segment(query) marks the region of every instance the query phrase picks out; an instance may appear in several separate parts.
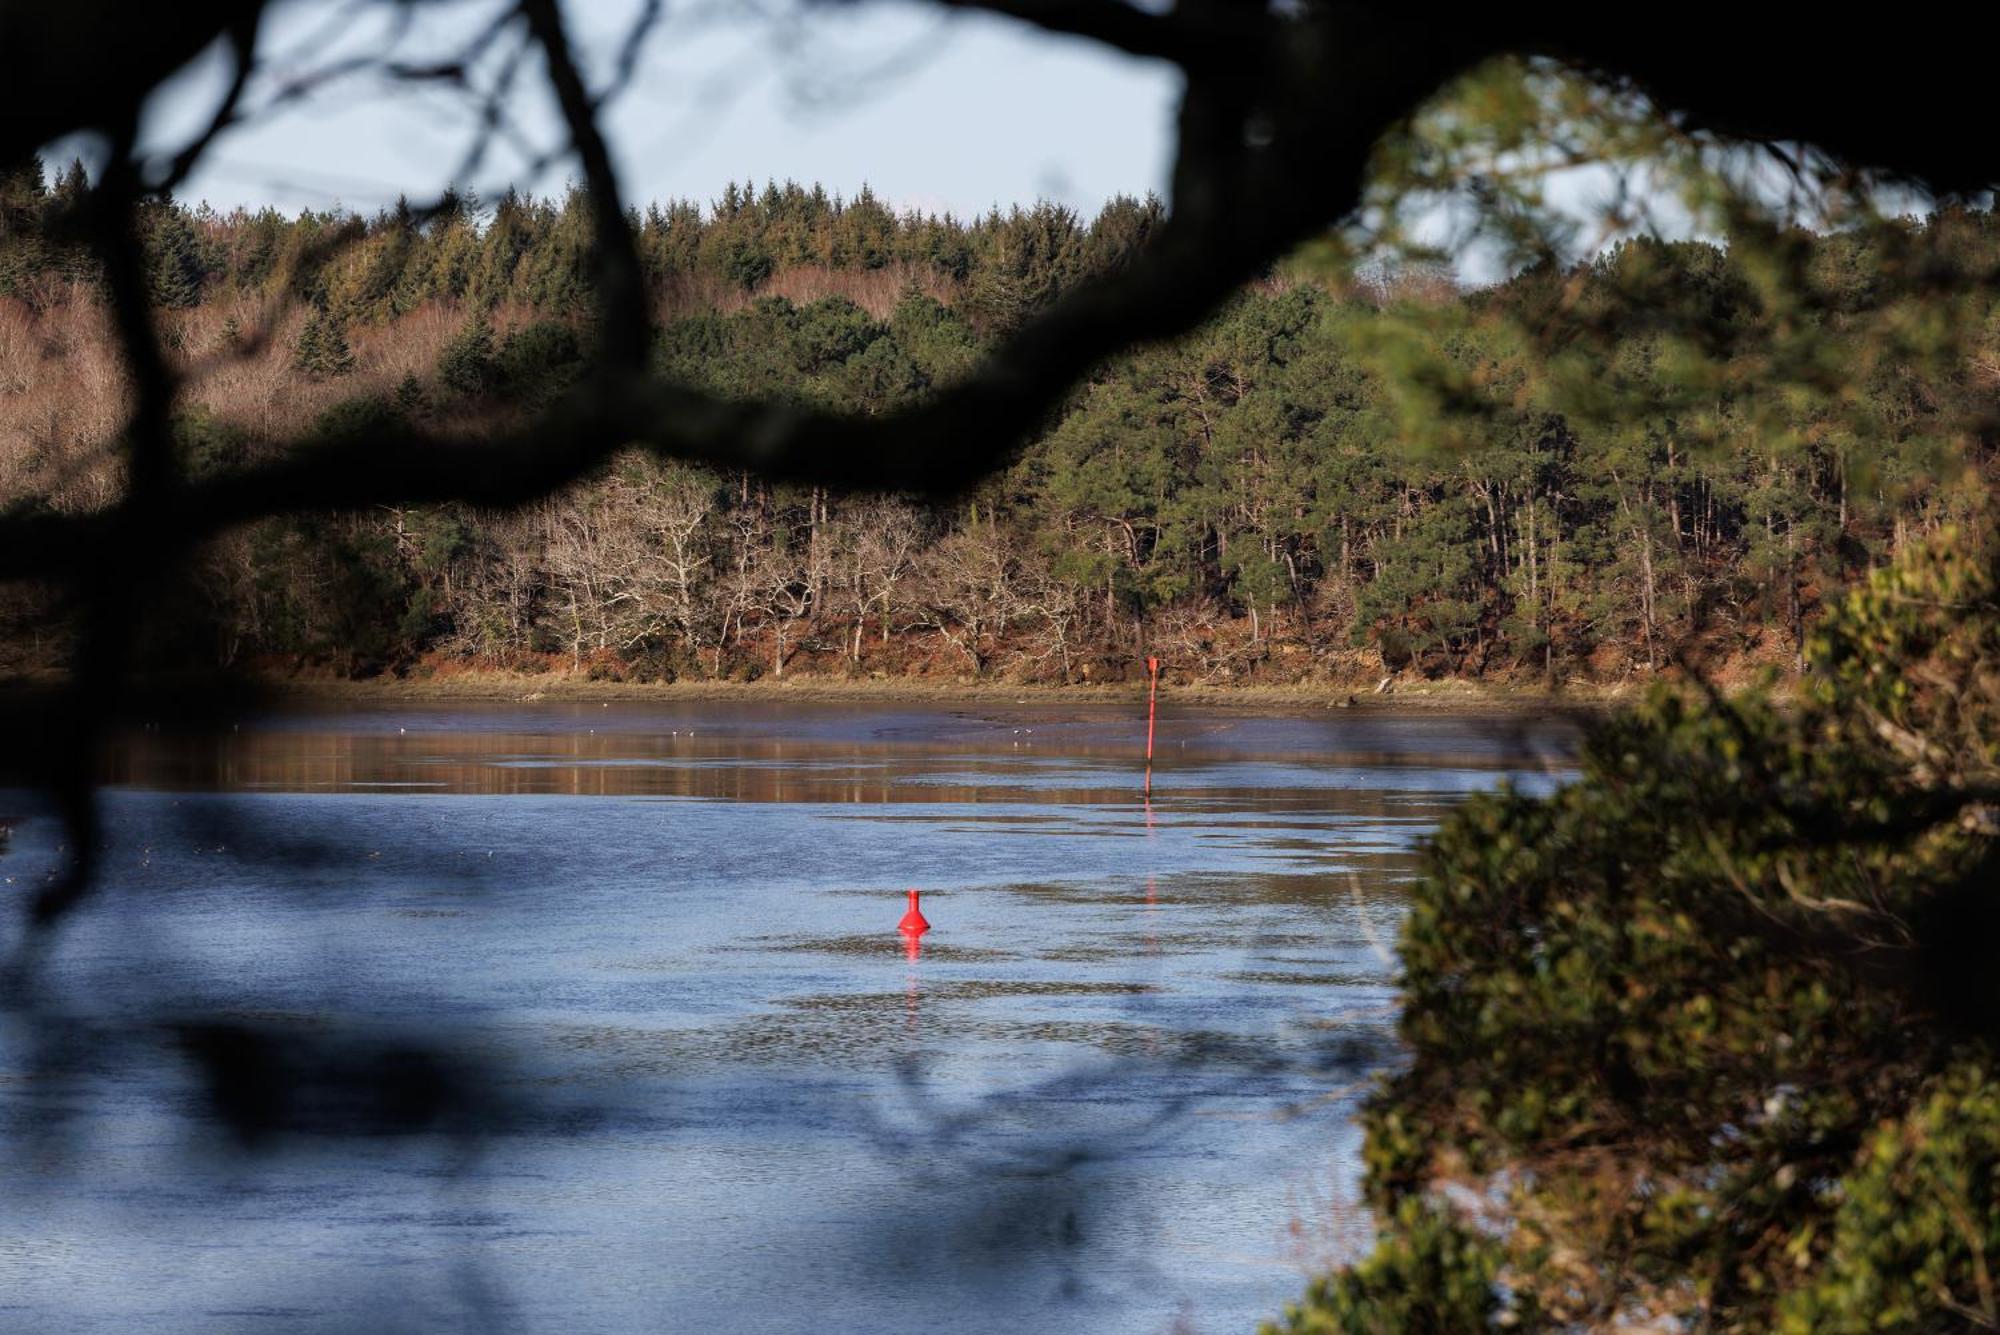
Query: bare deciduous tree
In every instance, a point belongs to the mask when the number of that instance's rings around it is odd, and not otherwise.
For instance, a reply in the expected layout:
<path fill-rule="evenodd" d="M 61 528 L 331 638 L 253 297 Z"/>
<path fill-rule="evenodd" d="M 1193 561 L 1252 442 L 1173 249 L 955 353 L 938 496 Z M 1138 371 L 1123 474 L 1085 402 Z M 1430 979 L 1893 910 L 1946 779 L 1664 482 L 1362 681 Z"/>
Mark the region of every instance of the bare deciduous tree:
<path fill-rule="evenodd" d="M 892 498 L 877 498 L 862 505 L 848 516 L 851 530 L 846 546 L 849 567 L 848 589 L 853 620 L 851 659 L 859 665 L 865 624 L 871 615 L 877 618 L 880 642 L 888 644 L 895 619 L 897 589 L 911 573 L 916 553 L 924 538 L 927 525 L 922 514 L 908 504 Z"/>
<path fill-rule="evenodd" d="M 641 487 L 634 507 L 647 542 L 638 580 L 641 589 L 665 592 L 664 622 L 676 630 L 692 655 L 719 640 L 720 628 L 710 626 L 707 611 L 714 604 L 704 594 L 713 574 L 714 556 L 707 527 L 716 505 L 711 483 L 689 469 L 669 466 Z M 645 634 L 658 633 L 650 622 Z"/>
<path fill-rule="evenodd" d="M 946 644 L 965 658 L 975 674 L 983 673 L 1006 630 L 1008 621 L 1019 613 L 1015 583 L 1017 572 L 1013 556 L 990 529 L 975 525 L 947 537 L 935 547 L 922 592 L 928 623 Z"/>

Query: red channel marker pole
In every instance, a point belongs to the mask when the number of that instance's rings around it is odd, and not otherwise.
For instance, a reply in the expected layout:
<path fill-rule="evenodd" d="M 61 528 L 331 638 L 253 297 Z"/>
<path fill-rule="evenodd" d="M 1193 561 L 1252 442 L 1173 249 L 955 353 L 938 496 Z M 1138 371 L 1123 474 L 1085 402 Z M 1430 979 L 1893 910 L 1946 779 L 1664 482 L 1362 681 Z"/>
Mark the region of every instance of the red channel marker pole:
<path fill-rule="evenodd" d="M 1148 663 L 1150 680 L 1146 761 L 1147 765 L 1145 783 L 1146 792 L 1150 792 L 1152 762 L 1153 760 L 1159 662 L 1158 657 L 1148 656 Z"/>

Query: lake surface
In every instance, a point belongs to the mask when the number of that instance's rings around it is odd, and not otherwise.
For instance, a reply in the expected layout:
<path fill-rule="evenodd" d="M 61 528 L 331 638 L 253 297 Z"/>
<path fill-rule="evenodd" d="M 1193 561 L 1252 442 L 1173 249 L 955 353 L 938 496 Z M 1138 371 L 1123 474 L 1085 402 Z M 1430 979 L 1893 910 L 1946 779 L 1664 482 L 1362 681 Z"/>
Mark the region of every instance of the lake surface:
<path fill-rule="evenodd" d="M 1457 801 L 1506 779 L 1545 788 L 1564 751 L 1563 731 L 1451 716 L 1332 710 L 1306 719 L 1165 709 L 1150 801 L 1142 795 L 1143 718 L 1107 709 L 587 704 L 327 710 L 245 720 L 219 741 L 140 733 L 110 756 L 102 886 L 7 993 L 0 1039 L 0 1331 L 1245 1331 L 1299 1294 L 1307 1274 L 1361 1244 L 1352 1117 L 1369 1075 L 1395 1060 L 1391 947 L 1417 843 Z M 16 902 L 58 865 L 59 827 L 16 792 L 0 808 L 21 817 L 0 869 Z M 295 1077 L 282 1095 L 203 1077 L 210 1056 L 246 1042 Z M 913 959 L 893 930 L 913 886 L 933 927 Z M 340 1080 L 385 1072 L 421 1107 L 354 1096 Z M 0 941 L 16 959 L 24 929 L 10 911 Z"/>

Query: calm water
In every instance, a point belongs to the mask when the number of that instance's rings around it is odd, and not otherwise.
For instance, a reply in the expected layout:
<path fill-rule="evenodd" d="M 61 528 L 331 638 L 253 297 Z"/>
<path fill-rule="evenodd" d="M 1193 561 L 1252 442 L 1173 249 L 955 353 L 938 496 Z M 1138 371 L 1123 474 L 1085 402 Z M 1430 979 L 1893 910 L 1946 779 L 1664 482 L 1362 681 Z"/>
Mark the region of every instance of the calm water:
<path fill-rule="evenodd" d="M 1507 778 L 1542 786 L 1559 741 L 1471 719 L 1337 712 L 1306 719 L 1167 712 L 1150 803 L 1133 760 L 1144 726 L 1106 710 L 564 705 L 338 712 L 249 720 L 223 741 L 188 747 L 148 732 L 113 758 L 104 888 L 61 932 L 26 1001 L 0 1013 L 0 1329 L 86 1331 L 1242 1331 L 1296 1295 L 1307 1272 L 1355 1246 L 1353 1107 L 1369 1073 L 1394 1060 L 1390 944 L 1415 844 L 1457 800 Z M 241 1152 L 209 1112 L 186 1035 L 221 1024 L 308 1052 L 439 1050 L 474 1090 L 435 1132 L 411 1136 L 326 1092 L 303 1094 L 289 1131 Z M 17 793 L 0 810 L 23 816 L 0 871 L 17 897 L 53 866 L 60 832 Z M 934 928 L 913 960 L 892 931 L 913 885 Z"/>

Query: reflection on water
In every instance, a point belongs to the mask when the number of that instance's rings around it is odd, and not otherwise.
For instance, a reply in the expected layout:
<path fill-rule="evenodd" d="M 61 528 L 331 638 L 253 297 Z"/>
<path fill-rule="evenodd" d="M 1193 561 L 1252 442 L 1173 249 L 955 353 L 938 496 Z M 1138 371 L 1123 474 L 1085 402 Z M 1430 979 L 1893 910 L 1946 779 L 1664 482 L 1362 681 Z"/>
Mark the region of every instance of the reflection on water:
<path fill-rule="evenodd" d="M 1139 720 L 1100 710 L 945 711 L 595 705 L 289 714 L 198 744 L 146 729 L 108 756 L 106 885 L 42 963 L 36 1014 L 5 1012 L 0 1048 L 0 1328 L 88 1330 L 834 1330 L 1241 1330 L 1297 1292 L 1304 1268 L 1352 1244 L 1353 1100 L 1364 1075 L 1393 1057 L 1389 943 L 1416 843 L 1454 801 L 1507 776 L 1540 785 L 1563 740 L 1466 719 L 1163 714 L 1150 802 L 1141 791 Z M 418 1107 L 359 1105 L 322 1073 L 289 1086 L 279 1134 L 246 1158 L 202 1084 L 218 1045 L 249 1041 L 334 1074 L 400 1062 L 441 1092 Z M 21 823 L 0 872 L 27 887 L 54 866 L 59 835 L 40 816 Z M 909 952 L 894 929 L 914 886 L 933 929 Z"/>

